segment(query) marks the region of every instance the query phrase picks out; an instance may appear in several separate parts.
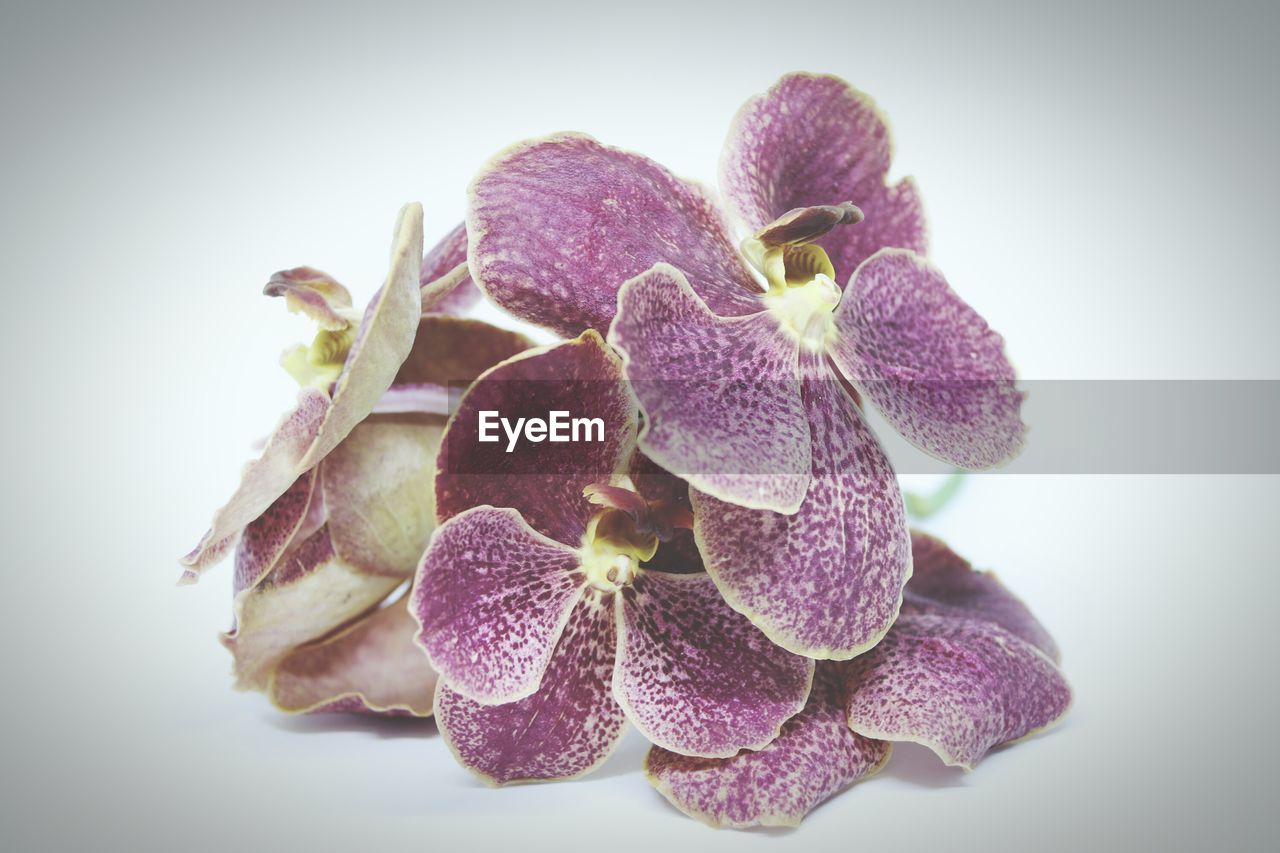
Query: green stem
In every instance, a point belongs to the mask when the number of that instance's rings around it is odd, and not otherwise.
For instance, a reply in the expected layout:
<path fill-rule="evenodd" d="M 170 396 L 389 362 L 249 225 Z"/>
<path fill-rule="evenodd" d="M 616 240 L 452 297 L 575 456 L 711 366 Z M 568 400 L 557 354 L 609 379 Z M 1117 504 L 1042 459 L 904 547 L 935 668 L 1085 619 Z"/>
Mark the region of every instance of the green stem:
<path fill-rule="evenodd" d="M 964 480 L 965 474 L 962 470 L 955 470 L 947 476 L 946 480 L 935 490 L 931 493 L 926 495 L 917 494 L 909 491 L 904 494 L 904 500 L 908 514 L 919 520 L 926 519 L 941 511 L 954 497 L 960 490 Z"/>

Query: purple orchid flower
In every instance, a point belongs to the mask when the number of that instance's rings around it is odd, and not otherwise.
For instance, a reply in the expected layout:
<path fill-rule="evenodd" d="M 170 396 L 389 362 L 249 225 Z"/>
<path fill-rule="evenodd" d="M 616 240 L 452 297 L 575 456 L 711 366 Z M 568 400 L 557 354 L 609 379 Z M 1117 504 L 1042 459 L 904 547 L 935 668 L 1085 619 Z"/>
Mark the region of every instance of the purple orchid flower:
<path fill-rule="evenodd" d="M 325 274 L 305 266 L 274 275 L 264 290 L 314 320 L 320 328 L 314 343 L 287 351 L 281 362 L 304 386 L 299 405 L 272 434 L 260 459 L 246 466 L 240 487 L 195 551 L 186 557 L 185 582 L 193 582 L 235 544 L 234 629 L 221 638 L 233 655 L 237 687 L 264 691 L 278 707 L 291 712 L 346 710 L 430 715 L 436 675 L 412 640 L 416 625 L 408 614 L 406 597 L 378 608 L 412 573 L 434 527 L 434 460 L 447 415 L 446 383 L 473 380 L 481 371 L 529 346 L 524 336 L 438 312 L 463 305 L 469 297 L 455 296 L 468 280 L 447 240 L 422 259 L 421 209 L 414 204 L 402 211 L 393 246 L 391 274 L 364 314 L 354 309 L 348 290 Z M 421 283 L 419 269 L 433 277 Z"/>
<path fill-rule="evenodd" d="M 794 826 L 819 803 L 879 771 L 890 759 L 892 742 L 913 741 L 932 749 L 946 764 L 971 770 L 991 748 L 1029 737 L 1059 721 L 1071 705 L 1071 690 L 1057 667 L 1058 647 L 1029 611 L 991 575 L 977 571 L 938 540 L 922 534 L 912 534 L 916 571 L 906 588 L 902 614 L 880 645 L 850 662 L 819 662 L 807 708 L 786 724 L 778 738 L 763 749 L 720 760 L 688 757 L 655 747 L 647 754 L 646 772 L 654 786 L 682 812 L 715 826 Z"/>
<path fill-rule="evenodd" d="M 574 777 L 593 770 L 612 752 L 628 720 L 654 743 L 678 753 L 726 757 L 770 743 L 787 719 L 802 709 L 810 688 L 814 663 L 775 646 L 743 616 L 728 607 L 677 531 L 690 520 L 685 486 L 636 455 L 637 411 L 618 358 L 594 330 L 571 341 L 521 354 L 487 371 L 468 391 L 445 431 L 436 481 L 437 530 L 419 566 L 409 609 L 421 625 L 417 639 L 441 677 L 436 696 L 436 719 L 442 735 L 461 764 L 493 783 Z M 501 443 L 480 443 L 481 412 L 531 418 L 559 410 L 602 421 L 602 441 L 528 444 L 509 454 Z"/>
<path fill-rule="evenodd" d="M 887 127 L 870 99 L 836 78 L 793 74 L 745 105 L 732 123 L 719 178 L 729 207 L 752 231 L 738 252 L 725 217 L 704 191 L 648 160 L 577 135 L 559 135 L 518 145 L 497 156 L 473 181 L 467 220 L 470 270 L 483 291 L 514 314 L 568 336 L 590 327 L 604 332 L 621 352 L 646 420 L 638 442 L 646 455 L 693 486 L 695 533 L 708 572 L 730 605 L 747 616 L 777 644 L 811 658 L 848 659 L 876 645 L 894 621 L 911 567 L 909 538 L 896 476 L 861 413 L 861 398 L 871 399 L 890 423 L 918 447 L 955 465 L 981 469 L 1002 463 L 1016 453 L 1022 443 L 1021 398 L 1001 340 L 918 253 L 927 243 L 920 200 L 913 182 L 886 183 L 891 151 Z"/>

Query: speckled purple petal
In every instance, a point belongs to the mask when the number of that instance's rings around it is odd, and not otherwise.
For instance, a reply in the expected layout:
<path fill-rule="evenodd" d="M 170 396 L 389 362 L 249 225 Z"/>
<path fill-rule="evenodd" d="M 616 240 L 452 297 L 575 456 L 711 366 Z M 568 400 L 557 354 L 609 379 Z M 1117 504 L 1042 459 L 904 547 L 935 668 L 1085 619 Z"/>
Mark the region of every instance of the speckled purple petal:
<path fill-rule="evenodd" d="M 311 387 L 300 390 L 297 406 L 286 416 L 269 437 L 260 457 L 246 465 L 242 472 L 239 486 L 229 501 L 215 513 L 211 526 L 199 543 L 181 562 L 186 567 L 180 583 L 194 583 L 202 573 L 224 556 L 245 526 L 261 515 L 294 484 L 301 473 L 299 463 L 313 443 L 330 404 L 329 398 L 322 392 Z"/>
<path fill-rule="evenodd" d="M 442 680 L 437 693 L 436 718 L 442 737 L 460 763 L 490 783 L 501 783 L 571 778 L 590 772 L 601 764 L 617 746 L 625 726 L 625 717 L 609 692 L 615 652 L 614 618 L 611 597 L 592 590 L 578 602 L 550 661 L 541 689 L 525 699 L 504 705 L 482 705 L 463 696 Z"/>
<path fill-rule="evenodd" d="M 562 134 L 523 143 L 505 151 L 484 168 L 471 184 L 467 228 L 471 238 L 470 270 L 483 291 L 513 314 L 569 337 L 591 327 L 603 333 L 615 314 L 619 286 L 660 262 L 671 263 L 684 271 L 698 292 L 718 314 L 735 315 L 758 310 L 753 295 L 761 290 L 743 263 L 720 211 L 699 186 L 682 180 L 644 157 L 603 145 L 584 135 Z"/>
<path fill-rule="evenodd" d="M 483 506 L 464 512 L 441 526 L 433 537 L 417 573 L 409 608 L 421 626 L 416 639 L 430 656 L 430 662 L 456 691 L 485 704 L 510 703 L 536 692 L 566 621 L 585 588 L 577 551 L 535 532 L 515 510 Z"/>
<path fill-rule="evenodd" d="M 397 373 L 393 386 L 405 384 L 431 384 L 461 389 L 491 367 L 531 347 L 532 343 L 522 334 L 494 326 L 478 320 L 430 314 L 421 318 L 412 349 Z"/>
<path fill-rule="evenodd" d="M 902 612 L 982 619 L 993 623 L 1035 646 L 1056 662 L 1061 658 L 1057 644 L 1024 603 L 1005 588 L 993 573 L 976 570 L 939 539 L 913 530 L 911 536 L 914 570 L 905 590 Z"/>
<path fill-rule="evenodd" d="M 934 615 L 904 614 L 878 646 L 849 663 L 850 695 L 847 711 L 850 728 L 863 736 L 882 740 L 918 742 L 936 752 L 946 764 L 970 769 L 993 747 L 1030 735 L 1058 721 L 1070 705 L 1072 691 L 1054 663 L 1037 648 L 991 622 Z"/>
<path fill-rule="evenodd" d="M 613 680 L 614 695 L 634 725 L 655 744 L 678 753 L 714 757 L 730 757 L 742 749 L 759 749 L 776 737 L 783 723 L 804 707 L 812 679 L 813 662 L 776 647 L 744 617 L 728 608 L 708 576 L 642 572 L 632 585 L 623 589 L 619 617 L 619 652 Z"/>
<path fill-rule="evenodd" d="M 238 592 L 234 601 L 236 627 L 221 639 L 233 655 L 237 687 L 241 689 L 265 689 L 273 669 L 285 655 L 298 646 L 321 637 L 365 612 L 382 600 L 400 583 L 401 579 L 369 576 L 346 565 L 335 555 L 327 528 L 323 527 L 303 541 L 298 542 L 258 586 Z"/>
<path fill-rule="evenodd" d="M 304 524 L 311 506 L 317 480 L 316 468 L 299 477 L 290 488 L 257 518 L 246 526 L 236 548 L 235 559 L 234 588 L 235 592 L 254 587 L 273 569 L 285 554 Z"/>
<path fill-rule="evenodd" d="M 625 474 L 635 447 L 636 403 L 622 377 L 621 362 L 595 331 L 588 331 L 575 340 L 523 353 L 493 368 L 472 385 L 449 423 L 441 448 L 437 478 L 437 514 L 442 521 L 472 507 L 485 504 L 516 508 L 533 529 L 569 546 L 579 547 L 593 508 L 581 492 L 585 486 Z M 528 417 L 546 419 L 551 411 L 568 411 L 573 418 L 600 418 L 604 424 L 604 440 L 554 443 L 521 440 L 513 452 L 507 452 L 508 443 L 501 428 L 496 429 L 501 440 L 489 444 L 479 442 L 479 412 L 493 411 L 510 420 Z"/>
<path fill-rule="evenodd" d="M 290 311 L 303 313 L 324 329 L 337 330 L 346 328 L 351 321 L 352 299 L 346 288 L 326 273 L 309 267 L 299 267 L 275 273 L 264 288 L 263 295 L 284 297 Z"/>
<path fill-rule="evenodd" d="M 434 484 L 437 451 L 444 427 L 444 417 L 426 417 L 402 420 L 372 415 L 356 427 L 319 465 L 330 532 L 336 553 L 347 564 L 363 572 L 401 578 L 412 575 L 435 527 Z"/>
<path fill-rule="evenodd" d="M 289 653 L 276 668 L 269 684 L 268 694 L 273 703 L 286 712 L 303 713 L 343 706 L 350 710 L 377 713 L 404 712 L 413 716 L 428 716 L 432 714 L 437 677 L 422 649 L 412 641 L 418 625 L 408 614 L 406 594 L 395 602 L 374 611 L 329 637 L 302 646 Z"/>
<path fill-rule="evenodd" d="M 792 513 L 799 508 L 808 486 L 811 462 L 808 432 L 797 380 L 798 343 L 782 332 L 771 313 L 734 317 L 717 317 L 677 269 L 662 263 L 626 284 L 619 295 L 619 310 L 608 339 L 622 353 L 627 373 L 647 420 L 639 442 L 646 455 L 699 490 L 740 505 Z"/>
<path fill-rule="evenodd" d="M 1002 338 L 951 290 L 941 273 L 918 254 L 887 249 L 866 262 L 853 276 L 835 315 L 838 334 L 829 352 L 837 367 L 904 437 L 929 454 L 964 468 L 984 469 L 1006 462 L 1019 452 L 1026 432 L 1019 412 L 1024 395 L 1017 389 L 1013 368 L 1005 356 Z"/>
<path fill-rule="evenodd" d="M 816 658 L 847 659 L 873 646 L 894 622 L 911 568 L 908 532 L 902 498 L 891 465 L 851 399 L 818 354 L 802 355 L 803 393 L 813 446 L 812 483 L 800 511 L 790 516 L 735 506 L 694 490 L 695 532 L 706 568 L 731 606 L 750 617 L 774 642 L 794 652 Z"/>
<path fill-rule="evenodd" d="M 891 752 L 891 744 L 862 737 L 849 730 L 845 714 L 844 680 L 835 663 L 818 663 L 810 696 L 804 710 L 785 724 L 779 737 L 759 751 L 746 751 L 726 759 L 689 757 L 653 746 L 646 757 L 645 770 L 650 781 L 678 810 L 715 827 L 796 826 L 815 806 L 856 782 L 874 775 L 886 764 Z"/>
<path fill-rule="evenodd" d="M 420 282 L 422 289 L 422 310 L 445 314 L 463 314 L 483 297 L 465 267 L 468 247 L 467 235 L 464 223 L 460 223 L 424 255 L 420 271 Z M 448 285 L 444 287 L 437 283 L 448 276 Z"/>
<path fill-rule="evenodd" d="M 927 239 L 923 210 L 918 191 L 910 179 L 889 186 L 885 182 L 892 155 L 888 127 L 871 99 L 836 77 L 789 73 L 767 92 L 745 103 L 732 123 L 721 162 L 720 185 L 730 209 L 754 232 L 791 209 L 852 202 L 866 215 L 860 224 L 837 228 L 816 242 L 826 249 L 842 281 L 866 258 L 885 246 L 925 251 Z"/>

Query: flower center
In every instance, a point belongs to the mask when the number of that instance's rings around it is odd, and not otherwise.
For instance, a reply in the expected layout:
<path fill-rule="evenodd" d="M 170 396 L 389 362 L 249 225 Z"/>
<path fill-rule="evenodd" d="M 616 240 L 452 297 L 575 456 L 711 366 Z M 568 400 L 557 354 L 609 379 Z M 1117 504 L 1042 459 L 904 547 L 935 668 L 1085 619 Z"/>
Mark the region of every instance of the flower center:
<path fill-rule="evenodd" d="M 764 301 L 784 331 L 796 338 L 802 346 L 811 351 L 823 350 L 834 333 L 834 310 L 841 299 L 841 292 L 830 276 L 820 272 L 805 284 L 791 285 L 780 291 L 772 290 L 764 296 Z"/>
<path fill-rule="evenodd" d="M 661 543 L 671 538 L 676 528 L 692 527 L 692 515 L 687 509 L 666 500 L 649 500 L 637 493 L 629 479 L 618 485 L 594 484 L 585 488 L 583 493 L 590 503 L 602 507 L 589 522 L 580 554 L 581 564 L 591 585 L 604 591 L 616 591 L 632 583 L 641 569 L 640 564 L 653 559 Z"/>
<path fill-rule="evenodd" d="M 327 391 L 340 374 L 355 338 L 361 316 L 359 310 L 353 307 L 349 293 L 338 283 L 326 274 L 310 267 L 299 267 L 274 274 L 264 289 L 264 294 L 284 298 L 289 312 L 303 314 L 316 323 L 319 328 L 310 346 L 301 343 L 282 354 L 281 362 L 286 371 L 303 386 L 313 386 Z"/>

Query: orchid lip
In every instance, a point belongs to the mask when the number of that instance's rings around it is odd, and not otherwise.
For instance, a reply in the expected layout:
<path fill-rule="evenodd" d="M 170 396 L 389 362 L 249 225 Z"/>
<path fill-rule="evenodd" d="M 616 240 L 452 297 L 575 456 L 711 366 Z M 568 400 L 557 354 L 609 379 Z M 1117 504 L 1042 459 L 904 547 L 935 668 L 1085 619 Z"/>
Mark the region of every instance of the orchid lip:
<path fill-rule="evenodd" d="M 841 299 L 841 291 L 832 279 L 824 273 L 819 273 L 811 280 L 805 284 L 772 291 L 762 298 L 785 332 L 800 342 L 801 346 L 810 351 L 822 351 L 835 334 L 834 312 Z"/>

